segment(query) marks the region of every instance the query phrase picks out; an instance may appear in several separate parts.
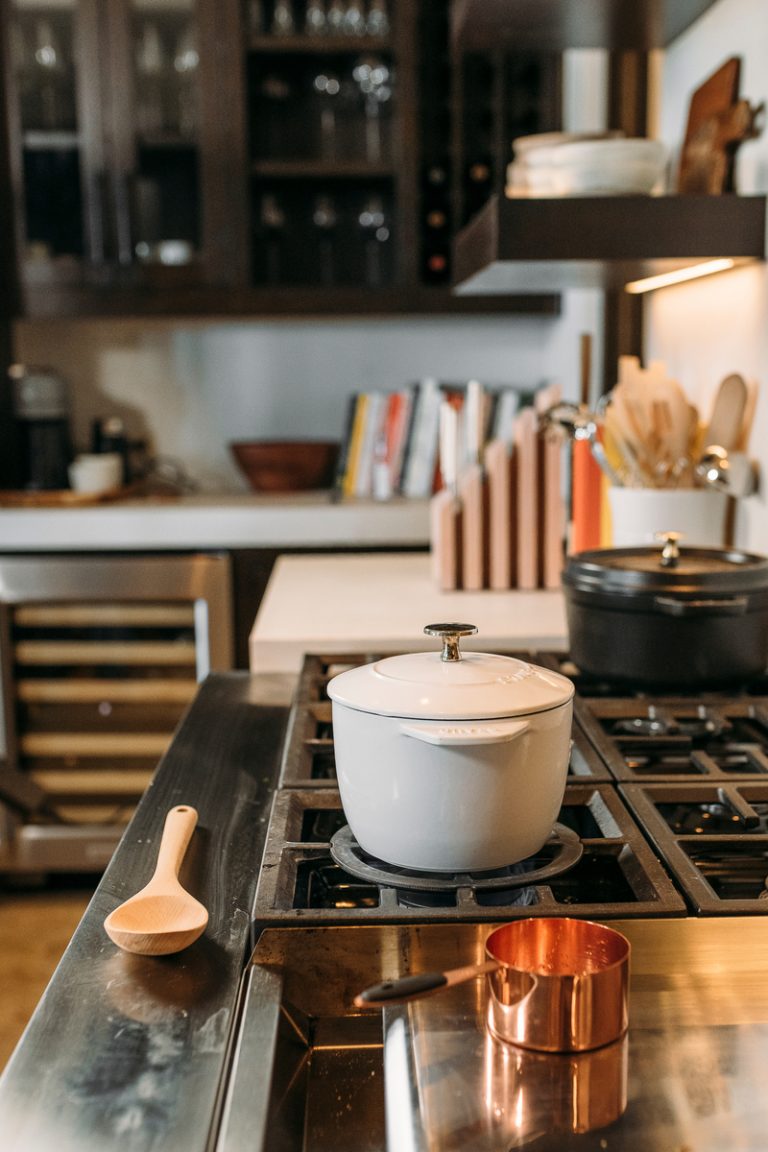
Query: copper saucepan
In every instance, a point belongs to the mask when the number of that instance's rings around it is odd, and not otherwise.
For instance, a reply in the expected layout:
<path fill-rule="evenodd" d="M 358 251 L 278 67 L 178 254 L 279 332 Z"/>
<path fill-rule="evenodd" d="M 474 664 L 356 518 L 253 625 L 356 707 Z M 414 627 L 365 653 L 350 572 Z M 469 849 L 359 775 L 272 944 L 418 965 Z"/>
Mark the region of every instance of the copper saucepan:
<path fill-rule="evenodd" d="M 491 932 L 485 943 L 486 962 L 444 972 L 419 974 L 385 982 L 367 989 L 354 1000 L 358 1007 L 384 1006 L 418 998 L 485 973 L 488 987 L 487 1026 L 501 1040 L 523 1048 L 553 1052 L 580 1052 L 598 1048 L 619 1039 L 628 1028 L 629 941 L 620 932 L 595 922 L 565 918 L 543 918 L 532 917 L 502 925 Z"/>

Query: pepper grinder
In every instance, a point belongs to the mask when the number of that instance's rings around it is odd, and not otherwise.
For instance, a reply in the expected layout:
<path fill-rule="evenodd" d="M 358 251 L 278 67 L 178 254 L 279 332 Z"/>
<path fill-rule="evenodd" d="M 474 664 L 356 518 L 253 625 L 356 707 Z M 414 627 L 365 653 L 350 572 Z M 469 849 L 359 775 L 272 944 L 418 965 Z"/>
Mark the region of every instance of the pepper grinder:
<path fill-rule="evenodd" d="M 97 453 L 116 453 L 120 455 L 123 461 L 123 482 L 127 484 L 130 480 L 129 444 L 123 421 L 120 417 L 109 417 L 104 419 L 97 419 L 93 421 L 92 430 L 92 452 Z"/>

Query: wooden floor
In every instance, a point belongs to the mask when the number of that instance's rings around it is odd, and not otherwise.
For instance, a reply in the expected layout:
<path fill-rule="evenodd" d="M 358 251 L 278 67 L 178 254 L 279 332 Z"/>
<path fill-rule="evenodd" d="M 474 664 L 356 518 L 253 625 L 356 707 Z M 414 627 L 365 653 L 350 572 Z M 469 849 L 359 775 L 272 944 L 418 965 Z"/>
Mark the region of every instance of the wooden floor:
<path fill-rule="evenodd" d="M 0 1071 L 4 1067 L 45 988 L 91 897 L 94 888 L 78 881 L 72 888 L 17 890 L 0 888 Z"/>

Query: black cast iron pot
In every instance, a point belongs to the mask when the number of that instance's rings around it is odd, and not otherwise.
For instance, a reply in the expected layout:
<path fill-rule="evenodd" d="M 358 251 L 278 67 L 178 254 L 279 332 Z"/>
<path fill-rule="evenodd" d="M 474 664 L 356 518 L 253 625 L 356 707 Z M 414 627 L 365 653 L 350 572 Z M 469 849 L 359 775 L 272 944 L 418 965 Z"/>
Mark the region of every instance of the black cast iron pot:
<path fill-rule="evenodd" d="M 765 672 L 768 665 L 768 558 L 735 550 L 678 547 L 676 534 L 669 534 L 664 546 L 598 550 L 579 553 L 569 558 L 563 577 L 571 658 L 583 672 L 604 680 L 653 688 L 720 687 L 742 684 Z"/>

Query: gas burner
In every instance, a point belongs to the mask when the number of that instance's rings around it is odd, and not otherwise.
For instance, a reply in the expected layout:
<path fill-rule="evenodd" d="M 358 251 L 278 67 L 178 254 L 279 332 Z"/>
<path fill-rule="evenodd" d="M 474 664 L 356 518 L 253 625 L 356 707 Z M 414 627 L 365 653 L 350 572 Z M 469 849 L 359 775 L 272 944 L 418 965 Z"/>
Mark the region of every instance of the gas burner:
<path fill-rule="evenodd" d="M 405 869 L 380 860 L 368 854 L 358 845 L 349 827 L 345 826 L 333 835 L 330 842 L 330 853 L 335 862 L 349 874 L 374 884 L 379 884 L 413 893 L 451 893 L 463 887 L 477 891 L 517 889 L 539 884 L 572 868 L 579 862 L 583 852 L 583 845 L 575 832 L 561 824 L 557 823 L 541 852 L 554 852 L 554 857 L 546 863 L 539 865 L 539 855 L 499 869 L 475 872 L 439 873 Z"/>
<path fill-rule="evenodd" d="M 676 743 L 703 741 L 718 739 L 731 732 L 732 725 L 725 717 L 710 710 L 704 705 L 698 705 L 693 716 L 676 716 L 660 711 L 654 704 L 649 704 L 645 715 L 635 715 L 621 718 L 612 723 L 607 730 L 614 736 L 638 736 L 652 738 L 674 737 Z"/>

